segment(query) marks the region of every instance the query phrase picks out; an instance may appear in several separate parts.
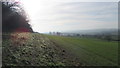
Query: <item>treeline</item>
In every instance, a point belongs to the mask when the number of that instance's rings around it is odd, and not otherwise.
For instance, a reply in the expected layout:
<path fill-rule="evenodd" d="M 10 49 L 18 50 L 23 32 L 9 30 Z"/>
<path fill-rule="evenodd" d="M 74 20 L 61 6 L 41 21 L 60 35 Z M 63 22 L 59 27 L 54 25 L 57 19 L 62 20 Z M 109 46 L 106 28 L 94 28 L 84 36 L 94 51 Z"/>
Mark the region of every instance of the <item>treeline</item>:
<path fill-rule="evenodd" d="M 120 36 L 118 35 L 104 34 L 96 34 L 92 35 L 88 34 L 84 34 L 72 33 L 68 33 L 54 32 L 49 32 L 50 35 L 65 36 L 68 37 L 74 37 L 87 38 L 95 38 L 109 41 L 120 41 Z"/>
<path fill-rule="evenodd" d="M 29 20 L 26 13 L 25 12 L 23 8 L 20 4 L 19 2 L 14 1 L 12 2 L 8 0 L 9 1 L 0 1 L 2 4 L 2 39 L 9 39 L 10 38 L 10 34 L 16 32 L 21 32 L 19 33 L 26 32 L 31 32 L 32 34 L 33 30 L 30 24 L 29 25 Z"/>
<path fill-rule="evenodd" d="M 20 4 L 21 3 L 15 2 L 10 2 L 9 0 L 7 1 L 2 2 L 2 13 L 3 11 L 2 16 L 2 32 L 5 33 L 20 32 L 33 32 L 31 25 L 29 23 L 29 18 L 28 20 L 27 15 L 24 10 Z"/>

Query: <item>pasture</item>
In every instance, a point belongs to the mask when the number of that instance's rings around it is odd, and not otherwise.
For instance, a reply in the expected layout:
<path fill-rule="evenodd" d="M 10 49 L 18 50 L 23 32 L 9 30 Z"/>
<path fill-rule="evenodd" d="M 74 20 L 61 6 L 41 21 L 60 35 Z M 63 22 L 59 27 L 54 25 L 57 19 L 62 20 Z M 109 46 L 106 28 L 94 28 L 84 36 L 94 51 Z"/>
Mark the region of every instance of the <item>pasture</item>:
<path fill-rule="evenodd" d="M 92 38 L 84 38 L 70 37 L 54 36 L 47 35 L 48 38 L 50 39 L 59 46 L 72 53 L 79 58 L 79 62 L 80 61 L 86 65 L 89 66 L 112 66 L 117 65 L 118 61 L 118 42 L 114 41 L 108 41 Z"/>

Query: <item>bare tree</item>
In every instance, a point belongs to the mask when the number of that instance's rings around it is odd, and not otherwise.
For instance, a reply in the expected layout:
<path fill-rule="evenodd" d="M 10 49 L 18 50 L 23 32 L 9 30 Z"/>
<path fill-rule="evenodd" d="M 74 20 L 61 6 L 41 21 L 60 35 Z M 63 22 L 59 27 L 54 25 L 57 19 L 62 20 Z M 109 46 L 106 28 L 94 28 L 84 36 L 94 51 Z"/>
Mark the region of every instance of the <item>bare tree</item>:
<path fill-rule="evenodd" d="M 29 23 L 28 24 L 29 21 L 25 13 L 25 12 L 18 2 L 2 2 L 2 32 L 33 32 L 33 31 Z"/>

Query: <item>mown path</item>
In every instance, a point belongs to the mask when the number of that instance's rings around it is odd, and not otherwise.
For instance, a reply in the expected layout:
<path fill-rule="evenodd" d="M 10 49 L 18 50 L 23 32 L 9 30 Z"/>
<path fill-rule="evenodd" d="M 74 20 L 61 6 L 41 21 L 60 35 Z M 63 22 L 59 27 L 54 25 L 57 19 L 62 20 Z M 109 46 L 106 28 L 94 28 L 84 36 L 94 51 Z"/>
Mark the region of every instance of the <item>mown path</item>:
<path fill-rule="evenodd" d="M 59 47 L 54 43 L 46 37 L 44 35 L 35 33 L 26 34 L 22 33 L 24 34 L 20 33 L 22 34 L 16 34 L 12 36 L 13 38 L 3 40 L 3 50 L 2 48 L 3 54 L 2 59 L 3 66 L 79 66 L 83 65 L 79 62 L 78 62 L 76 57 L 72 56 L 73 55 L 67 52 L 62 48 Z M 13 36 L 18 36 L 20 37 L 15 37 Z"/>

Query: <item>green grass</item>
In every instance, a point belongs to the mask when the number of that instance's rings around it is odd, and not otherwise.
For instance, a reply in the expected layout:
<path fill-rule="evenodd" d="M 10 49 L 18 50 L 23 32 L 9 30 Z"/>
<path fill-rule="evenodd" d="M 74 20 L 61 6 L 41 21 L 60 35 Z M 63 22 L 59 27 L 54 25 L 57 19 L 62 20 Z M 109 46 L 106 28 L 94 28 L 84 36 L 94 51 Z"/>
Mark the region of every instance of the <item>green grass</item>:
<path fill-rule="evenodd" d="M 44 35 L 46 36 L 50 39 L 55 43 L 66 50 L 78 57 L 81 62 L 88 66 L 113 66 L 117 65 L 118 61 L 118 42 L 112 41 L 107 41 L 91 38 L 84 38 L 68 37 L 54 36 L 48 35 Z"/>
<path fill-rule="evenodd" d="M 3 66 L 6 65 L 19 66 L 23 65 L 27 66 L 113 66 L 117 65 L 118 59 L 118 42 L 113 41 L 109 41 L 101 40 L 93 38 L 85 38 L 71 37 L 67 37 L 57 36 L 47 35 L 35 33 L 25 34 L 20 33 L 15 36 L 20 37 L 16 39 L 8 39 L 9 37 L 7 36 L 10 36 L 6 34 L 2 35 L 7 39 L 3 39 L 2 44 L 2 50 L 3 52 L 2 57 Z M 21 40 L 21 37 L 25 37 L 28 39 L 26 40 Z"/>

